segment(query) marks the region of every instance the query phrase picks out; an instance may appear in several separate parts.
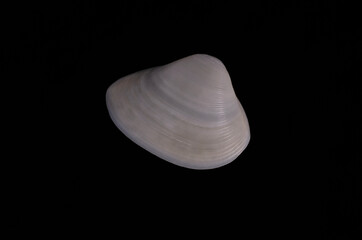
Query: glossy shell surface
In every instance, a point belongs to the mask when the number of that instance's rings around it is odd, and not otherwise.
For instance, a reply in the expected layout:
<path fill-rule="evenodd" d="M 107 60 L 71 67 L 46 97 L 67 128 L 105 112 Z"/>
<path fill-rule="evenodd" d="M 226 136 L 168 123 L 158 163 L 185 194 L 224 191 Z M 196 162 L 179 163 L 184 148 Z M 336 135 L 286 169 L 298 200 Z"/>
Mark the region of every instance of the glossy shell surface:
<path fill-rule="evenodd" d="M 209 169 L 219 167 L 229 163 L 238 157 L 248 144 L 250 139 L 250 133 L 248 121 L 243 108 L 236 96 L 232 86 L 230 77 L 223 63 L 215 57 L 202 54 L 197 54 L 176 61 L 166 65 L 140 71 L 122 78 L 113 83 L 108 89 L 106 95 L 106 103 L 111 118 L 117 127 L 129 138 L 137 144 L 150 152 L 167 161 L 180 166 L 195 169 Z"/>

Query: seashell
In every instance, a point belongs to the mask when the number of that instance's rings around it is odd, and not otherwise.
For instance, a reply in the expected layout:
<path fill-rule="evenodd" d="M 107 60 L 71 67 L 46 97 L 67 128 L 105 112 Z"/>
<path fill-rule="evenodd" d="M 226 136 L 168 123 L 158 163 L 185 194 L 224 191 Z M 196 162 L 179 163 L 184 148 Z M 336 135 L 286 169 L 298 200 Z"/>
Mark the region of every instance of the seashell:
<path fill-rule="evenodd" d="M 250 133 L 248 121 L 243 108 L 234 92 L 229 74 L 221 61 L 214 57 L 202 54 L 196 54 L 165 65 L 140 71 L 124 77 L 113 83 L 108 89 L 106 95 L 106 103 L 111 118 L 117 127 L 129 138 L 140 146 L 159 157 L 167 161 L 180 166 L 193 169 L 212 169 L 228 164 L 239 156 L 249 143 Z"/>

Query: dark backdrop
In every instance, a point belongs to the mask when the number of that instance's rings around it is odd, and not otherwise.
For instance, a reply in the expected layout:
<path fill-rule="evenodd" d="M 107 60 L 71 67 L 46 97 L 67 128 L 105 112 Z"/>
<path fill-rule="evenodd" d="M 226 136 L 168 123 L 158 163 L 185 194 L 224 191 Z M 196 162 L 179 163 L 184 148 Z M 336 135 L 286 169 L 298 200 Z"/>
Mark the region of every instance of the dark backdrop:
<path fill-rule="evenodd" d="M 164 3 L 149 1 L 115 1 L 111 3 L 84 1 L 83 3 L 42 5 L 28 23 L 33 63 L 42 70 L 38 78 L 43 79 L 41 101 L 45 123 L 46 172 L 51 176 L 45 219 L 51 226 L 67 231 L 81 229 L 88 231 L 116 230 L 119 234 L 172 233 L 171 238 L 180 234 L 188 236 L 195 230 L 201 233 L 233 233 L 235 237 L 241 237 L 257 239 L 272 236 L 289 239 L 300 235 L 315 239 L 354 239 L 361 234 L 361 107 L 361 89 L 357 84 L 361 79 L 361 27 L 356 24 L 358 12 L 354 6 L 338 5 L 333 1 L 288 1 L 284 3 L 277 1 L 242 1 L 233 3 L 210 1 L 171 1 Z M 177 167 L 154 156 L 127 139 L 115 126 L 109 117 L 105 103 L 105 93 L 108 86 L 121 77 L 139 70 L 167 63 L 195 53 L 211 54 L 223 61 L 229 72 L 237 95 L 246 111 L 251 126 L 251 141 L 246 150 L 232 163 L 219 169 L 198 171 Z"/>

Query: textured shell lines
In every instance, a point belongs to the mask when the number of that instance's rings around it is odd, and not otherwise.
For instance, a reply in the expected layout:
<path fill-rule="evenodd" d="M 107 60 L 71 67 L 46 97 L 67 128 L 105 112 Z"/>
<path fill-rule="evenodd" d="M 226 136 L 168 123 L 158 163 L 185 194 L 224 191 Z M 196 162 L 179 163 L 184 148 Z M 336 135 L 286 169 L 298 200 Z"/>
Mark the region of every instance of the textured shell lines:
<path fill-rule="evenodd" d="M 205 55 L 194 55 L 164 66 L 145 70 L 125 77 L 115 82 L 107 91 L 107 105 L 112 119 L 120 130 L 134 142 L 163 159 L 181 166 L 198 169 L 208 169 L 224 165 L 233 160 L 242 152 L 248 143 L 250 136 L 248 123 L 244 111 L 236 97 L 232 87 L 229 75 L 221 62 L 213 57 Z"/>

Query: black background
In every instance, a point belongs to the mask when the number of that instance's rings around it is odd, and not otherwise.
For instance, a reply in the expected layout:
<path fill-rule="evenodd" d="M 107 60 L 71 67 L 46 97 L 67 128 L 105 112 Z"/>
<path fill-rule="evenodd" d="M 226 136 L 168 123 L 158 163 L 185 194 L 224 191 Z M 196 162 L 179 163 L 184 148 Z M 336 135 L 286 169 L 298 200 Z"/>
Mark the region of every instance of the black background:
<path fill-rule="evenodd" d="M 361 108 L 361 88 L 357 86 L 361 78 L 361 28 L 357 23 L 359 13 L 355 6 L 341 5 L 333 1 L 243 1 L 232 3 L 225 1 L 171 1 L 164 3 L 149 1 L 115 1 L 111 3 L 86 1 L 70 4 L 63 3 L 40 6 L 27 23 L 31 62 L 41 70 L 37 78 L 43 79 L 41 99 L 44 121 L 46 162 L 44 169 L 50 176 L 44 220 L 51 226 L 65 231 L 110 232 L 140 234 L 163 233 L 172 238 L 181 235 L 192 236 L 191 232 L 232 234 L 237 237 L 257 239 L 270 236 L 289 239 L 300 236 L 316 239 L 358 239 L 361 235 Z M 177 167 L 154 156 L 130 141 L 118 130 L 109 118 L 105 103 L 105 93 L 108 86 L 121 77 L 139 70 L 167 63 L 195 53 L 205 53 L 216 57 L 223 61 L 230 74 L 235 91 L 247 114 L 251 130 L 251 142 L 240 157 L 230 164 L 219 169 L 198 171 Z M 27 217 L 23 215 L 17 223 L 25 225 Z"/>

